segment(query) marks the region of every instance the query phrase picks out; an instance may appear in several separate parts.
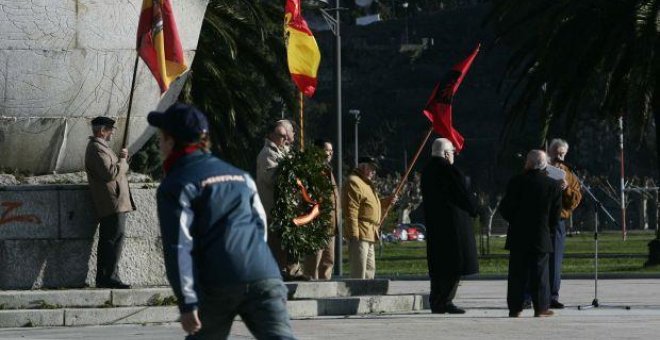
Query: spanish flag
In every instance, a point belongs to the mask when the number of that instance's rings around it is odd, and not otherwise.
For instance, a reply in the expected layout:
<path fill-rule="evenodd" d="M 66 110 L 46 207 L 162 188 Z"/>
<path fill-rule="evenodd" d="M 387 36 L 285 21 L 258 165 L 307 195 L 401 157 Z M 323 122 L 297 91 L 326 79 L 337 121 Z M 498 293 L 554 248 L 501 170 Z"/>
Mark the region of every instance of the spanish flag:
<path fill-rule="evenodd" d="M 285 37 L 289 70 L 294 82 L 303 94 L 309 97 L 314 95 L 317 85 L 317 73 L 321 58 L 319 49 L 315 39 L 306 22 L 301 14 L 300 0 L 287 0 L 285 7 Z"/>
<path fill-rule="evenodd" d="M 162 93 L 166 92 L 169 87 L 170 83 L 187 70 L 183 52 L 174 17 L 170 0 L 143 0 L 142 8 L 138 26 L 137 39 L 137 46 L 138 54 L 149 68 L 156 79 Z"/>

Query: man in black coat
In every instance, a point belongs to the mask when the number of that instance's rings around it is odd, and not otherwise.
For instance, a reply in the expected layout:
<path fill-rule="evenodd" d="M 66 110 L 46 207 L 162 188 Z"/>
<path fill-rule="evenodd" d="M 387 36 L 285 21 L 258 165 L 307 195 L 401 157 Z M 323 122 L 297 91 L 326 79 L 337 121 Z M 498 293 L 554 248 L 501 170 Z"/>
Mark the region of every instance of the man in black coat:
<path fill-rule="evenodd" d="M 510 317 L 518 317 L 523 309 L 523 297 L 526 284 L 529 284 L 536 317 L 552 316 L 553 312 L 549 308 L 550 299 L 549 282 L 549 253 L 553 252 L 552 236 L 560 215 L 561 203 L 561 188 L 556 181 L 547 176 L 545 169 L 547 165 L 547 155 L 542 150 L 533 150 L 528 153 L 525 166 L 525 172 L 512 178 L 508 185 L 506 193 L 500 205 L 500 213 L 510 223 L 505 247 L 510 251 L 508 281 L 507 301 Z"/>
<path fill-rule="evenodd" d="M 477 207 L 473 197 L 468 191 L 465 176 L 453 165 L 455 149 L 450 140 L 443 138 L 439 138 L 434 141 L 432 148 L 432 157 L 423 171 L 421 182 L 424 212 L 427 230 L 427 255 L 429 271 L 431 282 L 430 305 L 433 313 L 444 313 L 461 314 L 466 312 L 453 304 L 460 277 L 478 272 L 478 263 L 476 245 L 470 216 L 475 217 L 477 213 Z"/>

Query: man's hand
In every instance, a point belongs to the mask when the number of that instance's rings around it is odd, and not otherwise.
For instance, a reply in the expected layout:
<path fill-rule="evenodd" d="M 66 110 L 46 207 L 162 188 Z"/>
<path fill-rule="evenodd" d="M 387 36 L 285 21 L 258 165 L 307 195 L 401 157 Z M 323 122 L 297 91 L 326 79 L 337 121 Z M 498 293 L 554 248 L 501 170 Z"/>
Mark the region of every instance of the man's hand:
<path fill-rule="evenodd" d="M 190 334 L 194 334 L 198 332 L 201 328 L 201 323 L 198 317 L 198 313 L 197 309 L 187 313 L 181 314 L 181 318 L 180 321 L 183 329 L 186 333 Z"/>
<path fill-rule="evenodd" d="M 568 186 L 568 181 L 567 183 L 566 179 L 562 179 L 562 181 L 560 183 L 561 189 L 562 191 L 566 189 Z"/>
<path fill-rule="evenodd" d="M 128 149 L 125 148 L 121 149 L 121 150 L 119 154 L 119 158 L 128 158 Z"/>

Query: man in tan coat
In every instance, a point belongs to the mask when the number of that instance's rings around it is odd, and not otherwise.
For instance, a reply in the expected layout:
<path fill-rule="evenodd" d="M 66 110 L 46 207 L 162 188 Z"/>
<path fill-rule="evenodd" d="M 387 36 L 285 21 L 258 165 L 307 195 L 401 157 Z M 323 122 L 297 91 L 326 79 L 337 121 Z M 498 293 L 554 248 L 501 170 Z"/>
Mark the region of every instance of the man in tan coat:
<path fill-rule="evenodd" d="M 332 209 L 330 220 L 327 226 L 327 231 L 330 236 L 327 246 L 313 254 L 307 256 L 304 262 L 304 275 L 315 280 L 329 280 L 331 279 L 335 258 L 335 237 L 337 233 L 337 227 L 338 215 L 337 205 L 339 198 L 337 185 L 333 175 L 330 163 L 333 156 L 333 146 L 329 141 L 320 139 L 315 141 L 314 146 L 321 148 L 326 154 L 327 160 L 328 180 L 332 183 L 333 191 L 331 200 L 327 206 L 322 206 L 322 209 Z"/>
<path fill-rule="evenodd" d="M 85 158 L 85 165 L 90 191 L 100 225 L 99 230 L 99 240 L 97 250 L 97 263 L 96 286 L 100 288 L 131 288 L 126 284 L 121 282 L 118 276 L 118 263 L 123 245 L 126 220 L 126 213 L 135 210 L 127 179 L 127 172 L 129 167 L 127 162 L 128 150 L 123 148 L 117 157 L 108 144 L 114 133 L 114 120 L 107 117 L 98 117 L 92 120 L 93 136 L 89 137 Z"/>
<path fill-rule="evenodd" d="M 381 201 L 372 182 L 378 166 L 376 160 L 370 157 L 360 157 L 357 168 L 349 175 L 343 190 L 342 203 L 344 219 L 344 236 L 349 243 L 349 253 L 350 277 L 361 279 L 374 279 L 376 266 L 375 259 L 375 244 L 380 238 L 380 222 L 382 213 L 390 203 L 394 202 L 397 198 L 389 197 Z"/>
<path fill-rule="evenodd" d="M 550 258 L 550 289 L 551 293 L 550 300 L 550 308 L 559 309 L 565 308 L 559 300 L 559 292 L 561 280 L 561 273 L 566 233 L 566 224 L 573 211 L 580 204 L 582 197 L 580 183 L 576 177 L 564 161 L 569 148 L 568 144 L 565 140 L 557 138 L 551 141 L 548 151 L 548 155 L 550 158 L 550 164 L 561 169 L 566 173 L 565 178 L 561 181 L 562 197 L 561 217 L 556 226 L 553 242 L 554 251 Z"/>

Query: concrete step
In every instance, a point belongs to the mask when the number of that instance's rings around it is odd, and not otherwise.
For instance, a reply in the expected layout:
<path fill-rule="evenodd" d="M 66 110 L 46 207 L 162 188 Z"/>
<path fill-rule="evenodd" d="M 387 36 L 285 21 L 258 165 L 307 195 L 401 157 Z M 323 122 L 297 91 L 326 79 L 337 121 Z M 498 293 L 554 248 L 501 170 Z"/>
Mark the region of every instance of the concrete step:
<path fill-rule="evenodd" d="M 122 290 L 108 289 L 39 290 L 0 291 L 0 310 L 13 309 L 54 309 L 76 307 L 86 308 L 99 307 L 120 307 L 161 306 L 174 305 L 175 301 L 174 295 L 169 287 L 160 288 L 142 288 Z M 370 295 L 386 295 L 389 288 L 389 280 L 344 280 L 346 281 L 314 282 L 287 282 L 286 285 L 289 290 L 289 300 L 303 300 L 339 297 Z"/>
<path fill-rule="evenodd" d="M 35 309 L 12 309 L 0 310 L 0 328 L 17 327 L 74 326 L 97 325 L 157 323 L 176 322 L 179 316 L 177 306 L 147 306 L 140 307 L 75 308 Z M 423 296 L 411 294 L 409 295 L 393 295 L 338 297 L 304 300 L 292 300 L 287 302 L 287 308 L 292 319 L 298 319 L 322 316 L 353 315 L 393 313 L 404 313 L 418 311 L 424 307 Z"/>

